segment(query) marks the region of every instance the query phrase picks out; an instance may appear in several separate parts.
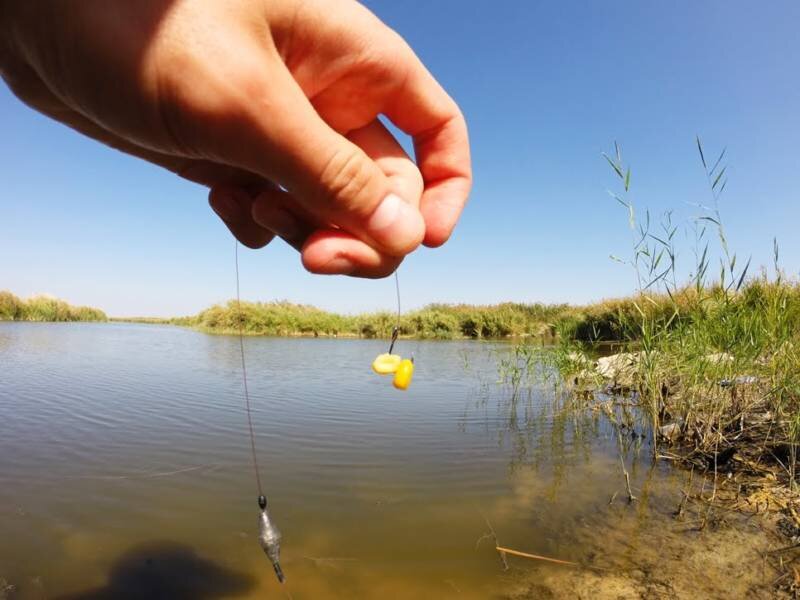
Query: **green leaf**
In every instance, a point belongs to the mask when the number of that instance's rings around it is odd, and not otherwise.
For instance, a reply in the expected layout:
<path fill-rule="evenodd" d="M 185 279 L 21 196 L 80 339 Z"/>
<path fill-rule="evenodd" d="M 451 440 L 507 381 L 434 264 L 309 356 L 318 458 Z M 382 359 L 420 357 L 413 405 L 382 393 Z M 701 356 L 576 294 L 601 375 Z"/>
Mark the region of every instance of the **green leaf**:
<path fill-rule="evenodd" d="M 630 184 L 631 171 L 628 167 L 625 177 L 624 183 L 624 187 L 626 192 L 629 190 Z"/>
<path fill-rule="evenodd" d="M 699 262 L 699 270 L 705 273 L 705 269 L 707 265 L 708 243 L 706 243 L 706 244 Z"/>
<path fill-rule="evenodd" d="M 624 180 L 624 175 L 620 167 L 617 163 L 610 158 L 606 153 L 602 153 L 602 155 L 608 162 L 620 178 Z"/>
<path fill-rule="evenodd" d="M 652 234 L 649 234 L 649 237 L 653 239 L 661 244 L 665 247 L 668 247 L 669 245 L 667 242 L 656 236 Z"/>
<path fill-rule="evenodd" d="M 626 201 L 621 198 L 615 193 L 611 191 L 608 191 L 609 195 L 617 201 L 623 206 L 627 208 L 630 208 L 630 204 Z"/>
<path fill-rule="evenodd" d="M 707 171 L 707 167 L 702 147 L 701 142 L 699 136 L 696 136 L 696 140 L 698 149 L 704 169 Z"/>
<path fill-rule="evenodd" d="M 657 256 L 654 262 L 653 267 L 654 271 L 657 268 L 661 261 L 664 253 L 664 250 L 662 249 Z"/>
<path fill-rule="evenodd" d="M 663 280 L 670 270 L 668 269 L 659 274 L 646 285 L 643 289 L 644 292 L 655 284 Z M 658 306 L 656 302 L 648 297 L 646 298 L 651 301 L 654 306 Z"/>
<path fill-rule="evenodd" d="M 719 182 L 723 176 L 728 166 L 724 166 L 717 175 L 712 184 L 712 190 L 714 190 Z"/>
<path fill-rule="evenodd" d="M 727 148 L 724 148 L 719 157 L 712 168 L 709 174 L 713 174 L 716 169 L 719 165 L 725 155 Z"/>
<path fill-rule="evenodd" d="M 752 257 L 750 257 L 743 271 L 740 277 L 736 286 L 736 290 L 739 291 L 744 281 L 749 268 Z"/>

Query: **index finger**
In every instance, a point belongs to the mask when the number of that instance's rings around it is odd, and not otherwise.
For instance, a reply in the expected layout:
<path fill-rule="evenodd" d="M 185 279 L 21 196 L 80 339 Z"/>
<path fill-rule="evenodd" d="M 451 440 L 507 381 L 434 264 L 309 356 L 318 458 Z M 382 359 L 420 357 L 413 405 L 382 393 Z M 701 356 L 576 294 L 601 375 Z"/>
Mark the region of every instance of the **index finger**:
<path fill-rule="evenodd" d="M 401 79 L 402 83 L 392 96 L 383 113 L 398 127 L 413 138 L 416 160 L 425 185 L 419 207 L 426 224 L 425 245 L 432 247 L 440 246 L 449 238 L 467 201 L 472 181 L 469 139 L 465 120 L 458 106 L 424 66 L 405 43 L 405 55 L 399 63 L 407 71 Z"/>

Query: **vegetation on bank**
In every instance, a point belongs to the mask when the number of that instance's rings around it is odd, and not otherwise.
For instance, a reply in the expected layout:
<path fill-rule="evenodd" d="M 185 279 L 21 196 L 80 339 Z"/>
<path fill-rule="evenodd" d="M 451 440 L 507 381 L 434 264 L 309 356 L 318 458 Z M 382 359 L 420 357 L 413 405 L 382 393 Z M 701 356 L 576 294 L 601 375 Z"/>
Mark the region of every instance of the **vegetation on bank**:
<path fill-rule="evenodd" d="M 556 348 L 521 342 L 499 361 L 499 375 L 512 391 L 509 403 L 512 416 L 527 409 L 520 392 L 526 385 L 553 385 L 556 393 L 555 409 L 568 419 L 587 414 L 608 424 L 619 453 L 620 479 L 630 504 L 649 493 L 645 488 L 636 489 L 627 466 L 647 443 L 654 461 L 686 466 L 685 483 L 672 516 L 694 532 L 723 527 L 734 511 L 760 518 L 767 528 L 789 538 L 763 557 L 783 573 L 771 583 L 788 597 L 797 597 L 797 574 L 788 567 L 800 557 L 800 492 L 797 469 L 800 444 L 800 284 L 782 270 L 778 243 L 773 244 L 773 267 L 752 276 L 749 260 L 742 261 L 731 251 L 718 204 L 725 186 L 724 152 L 714 162 L 707 162 L 698 139 L 698 149 L 710 192 L 711 207 L 703 208 L 690 225 L 696 247 L 680 252 L 675 241 L 683 238 L 668 212 L 655 225 L 646 211 L 640 218 L 630 197 L 630 171 L 623 163 L 619 151 L 607 158 L 620 182 L 621 191 L 613 196 L 625 208 L 633 236 L 631 259 L 620 261 L 630 266 L 637 282 L 636 294 L 629 298 L 604 302 L 569 312 L 559 320 Z M 688 275 L 678 264 L 678 256 L 694 256 Z"/>
<path fill-rule="evenodd" d="M 397 321 L 397 314 L 389 312 L 379 312 L 356 315 L 344 315 L 328 312 L 311 306 L 282 302 L 257 303 L 241 302 L 241 311 L 234 300 L 224 305 L 216 305 L 194 316 L 167 320 L 172 324 L 194 327 L 211 333 L 237 333 L 241 324 L 245 333 L 252 335 L 297 335 L 359 337 L 372 338 L 390 336 Z M 433 304 L 421 309 L 402 314 L 400 318 L 400 335 L 427 339 L 494 338 L 549 335 L 553 331 L 556 319 L 569 308 L 565 305 L 506 303 L 492 306 Z"/>
<path fill-rule="evenodd" d="M 630 199 L 630 171 L 623 163 L 618 148 L 615 157 L 606 157 L 620 181 L 620 193 L 612 194 L 625 209 L 634 234 L 631 259 L 625 261 L 637 280 L 637 293 L 629 299 L 604 302 L 570 312 L 558 322 L 558 343 L 555 351 L 543 351 L 532 344 L 522 344 L 501 365 L 501 375 L 517 389 L 527 379 L 553 381 L 566 392 L 571 408 L 605 413 L 617 429 L 621 453 L 624 440 L 649 438 L 654 456 L 691 465 L 695 471 L 714 474 L 707 493 L 698 499 L 710 506 L 728 494 L 731 505 L 757 507 L 766 502 L 785 509 L 800 531 L 800 496 L 795 495 L 800 437 L 800 285 L 782 271 L 777 241 L 774 245 L 773 275 L 749 273 L 749 261 L 740 261 L 730 249 L 718 204 L 725 186 L 724 151 L 714 163 L 708 163 L 698 139 L 700 157 L 708 182 L 711 204 L 691 223 L 696 242 L 688 281 L 678 284 L 678 227 L 667 212 L 654 227 L 648 212 L 639 218 Z M 603 356 L 596 342 L 614 342 L 612 356 Z M 553 368 L 541 370 L 541 360 Z M 746 482 L 745 477 L 755 478 L 756 484 Z M 723 479 L 722 472 L 736 475 Z"/>
<path fill-rule="evenodd" d="M 0 291 L 0 321 L 29 321 L 52 322 L 83 321 L 106 321 L 107 317 L 104 312 L 98 309 L 84 306 L 73 306 L 64 301 L 46 295 L 34 296 L 24 301 L 8 291 Z"/>

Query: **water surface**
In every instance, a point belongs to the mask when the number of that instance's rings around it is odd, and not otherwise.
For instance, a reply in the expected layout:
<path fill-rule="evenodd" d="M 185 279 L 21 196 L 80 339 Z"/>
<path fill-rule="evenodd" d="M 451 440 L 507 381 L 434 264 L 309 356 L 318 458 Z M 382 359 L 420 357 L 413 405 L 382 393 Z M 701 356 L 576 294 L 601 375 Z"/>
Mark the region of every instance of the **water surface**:
<path fill-rule="evenodd" d="M 288 590 L 294 598 L 443 598 L 538 597 L 538 583 L 563 571 L 564 567 L 514 559 L 506 572 L 486 535 L 490 523 L 504 546 L 588 564 L 636 564 L 639 549 L 653 542 L 636 534 L 674 509 L 682 476 L 627 456 L 640 502 L 632 507 L 609 498 L 624 491 L 614 437 L 597 417 L 554 416 L 548 392 L 523 393 L 511 411 L 508 388 L 496 384 L 496 357 L 508 349 L 500 343 L 399 341 L 398 351 L 415 356 L 416 374 L 410 390 L 401 393 L 369 369 L 372 358 L 385 350 L 385 341 L 253 338 L 245 340 L 262 476 L 273 515 L 284 534 L 283 561 L 289 588 L 281 590 L 256 541 L 256 492 L 246 433 L 238 339 L 152 324 L 0 324 L 0 578 L 16 587 L 14 598 L 108 599 L 117 598 L 203 599 L 283 597 Z M 619 543 L 605 544 L 603 531 L 627 532 Z M 572 597 L 555 582 L 546 592 L 553 597 Z"/>

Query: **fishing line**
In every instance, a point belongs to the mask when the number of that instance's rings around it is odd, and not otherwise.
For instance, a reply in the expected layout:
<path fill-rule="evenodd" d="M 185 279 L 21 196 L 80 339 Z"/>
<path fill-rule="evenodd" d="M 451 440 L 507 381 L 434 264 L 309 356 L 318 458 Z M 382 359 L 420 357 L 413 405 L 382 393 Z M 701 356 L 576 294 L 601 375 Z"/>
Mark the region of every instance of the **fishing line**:
<path fill-rule="evenodd" d="M 235 251 L 236 294 L 240 352 L 243 380 L 243 384 L 251 450 L 252 460 L 259 498 L 264 497 L 262 487 L 257 457 L 254 429 L 252 419 L 250 398 L 249 393 L 244 343 L 243 322 L 243 315 L 241 307 L 240 292 L 240 282 L 238 252 L 239 244 L 236 240 L 234 241 Z"/>
<path fill-rule="evenodd" d="M 236 286 L 236 302 L 240 352 L 245 403 L 252 461 L 258 494 L 259 518 L 259 543 L 272 564 L 279 582 L 283 584 L 285 579 L 280 563 L 280 549 L 281 533 L 271 519 L 263 491 L 258 462 L 247 374 L 246 359 L 244 344 L 244 317 L 241 304 L 240 275 L 238 252 L 239 244 L 235 240 L 234 247 Z M 391 354 L 399 334 L 401 313 L 399 278 L 395 270 L 395 283 L 397 303 L 397 317 L 393 332 L 388 354 L 379 356 L 373 363 L 373 370 L 382 374 L 394 373 L 393 386 L 404 391 L 410 384 L 414 369 L 413 358 L 405 359 Z M 287 595 L 291 598 L 291 594 L 284 588 Z"/>
<path fill-rule="evenodd" d="M 239 339 L 245 401 L 252 459 L 258 493 L 259 519 L 259 534 L 258 541 L 273 567 L 278 580 L 282 585 L 286 580 L 280 565 L 280 548 L 281 534 L 269 515 L 266 498 L 263 493 L 257 456 L 247 375 L 246 361 L 244 345 L 243 316 L 241 308 L 238 251 L 239 244 L 235 241 L 236 302 L 237 304 Z M 291 597 L 288 591 L 284 588 L 287 596 Z"/>
<path fill-rule="evenodd" d="M 401 298 L 398 271 L 394 272 L 397 307 L 396 321 L 391 334 L 391 339 L 387 353 L 378 355 L 372 363 L 372 368 L 377 374 L 384 375 L 394 374 L 393 386 L 400 390 L 406 390 L 410 385 L 414 369 L 414 358 L 412 353 L 410 358 L 405 359 L 398 355 L 393 354 L 394 348 L 399 336 L 402 315 Z"/>
<path fill-rule="evenodd" d="M 395 284 L 396 289 L 397 311 L 397 327 L 399 328 L 401 312 L 401 298 L 399 284 L 399 279 L 397 269 L 394 274 Z"/>
<path fill-rule="evenodd" d="M 393 329 L 388 353 L 391 355 L 399 334 L 401 314 L 401 300 L 398 273 L 396 269 L 394 273 L 395 286 L 396 290 L 397 312 L 396 323 Z"/>

